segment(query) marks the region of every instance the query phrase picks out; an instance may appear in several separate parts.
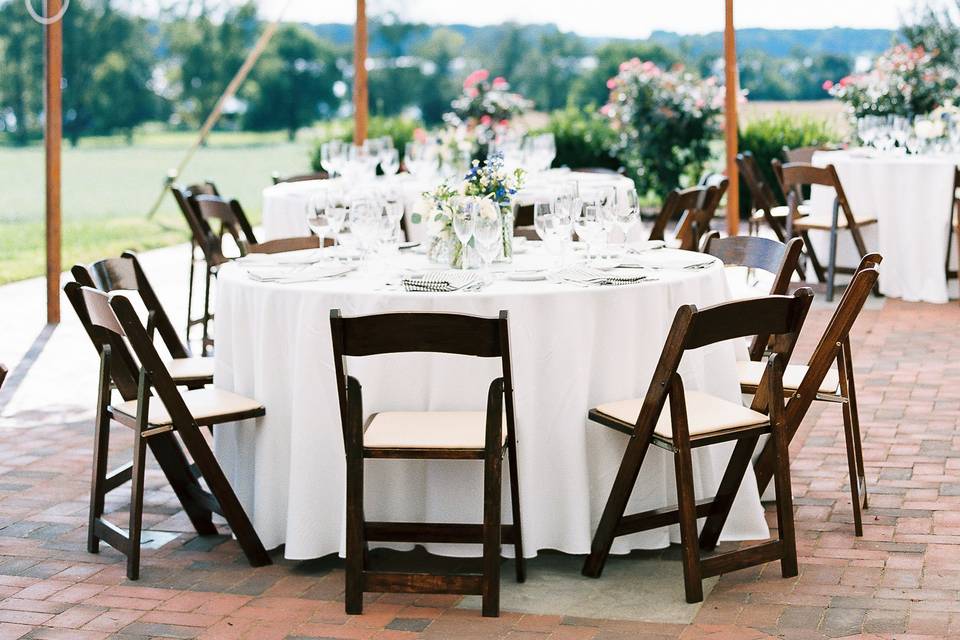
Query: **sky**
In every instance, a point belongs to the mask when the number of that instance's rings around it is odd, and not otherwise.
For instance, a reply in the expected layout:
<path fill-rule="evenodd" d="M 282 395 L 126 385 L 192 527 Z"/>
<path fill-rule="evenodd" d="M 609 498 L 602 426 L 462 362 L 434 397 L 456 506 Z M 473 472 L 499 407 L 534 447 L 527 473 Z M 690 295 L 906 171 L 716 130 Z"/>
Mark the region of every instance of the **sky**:
<path fill-rule="evenodd" d="M 522 23 L 554 22 L 564 31 L 573 31 L 584 36 L 643 38 L 658 29 L 689 33 L 699 33 L 722 30 L 724 22 L 724 0 L 483 0 L 479 2 L 459 2 L 455 0 L 367 0 L 369 16 L 391 10 L 408 20 L 437 24 L 462 23 L 480 25 L 514 21 Z M 867 28 L 898 28 L 904 15 L 909 15 L 917 4 L 916 0 L 803 0 L 799 2 L 780 0 L 735 0 L 735 22 L 737 27 L 796 28 L 824 28 L 836 26 Z M 289 0 L 285 19 L 309 22 L 353 22 L 355 15 L 355 0 Z M 287 0 L 258 0 L 265 16 L 275 16 Z"/>

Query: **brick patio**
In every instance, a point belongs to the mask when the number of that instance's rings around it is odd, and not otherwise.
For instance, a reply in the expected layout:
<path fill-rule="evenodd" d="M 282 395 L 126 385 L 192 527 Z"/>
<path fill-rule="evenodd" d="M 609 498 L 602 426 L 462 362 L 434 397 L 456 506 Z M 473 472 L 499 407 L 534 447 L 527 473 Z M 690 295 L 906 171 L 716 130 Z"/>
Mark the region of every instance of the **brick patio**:
<path fill-rule="evenodd" d="M 888 300 L 864 312 L 853 336 L 870 500 L 862 540 L 853 537 L 845 454 L 839 408 L 815 404 L 793 446 L 793 474 L 801 571 L 797 578 L 783 580 L 776 565 L 723 575 L 690 626 L 503 613 L 499 619 L 482 619 L 476 611 L 456 608 L 457 596 L 368 595 L 364 616 L 348 617 L 343 613 L 341 562 L 333 557 L 306 562 L 285 561 L 276 553 L 274 566 L 251 570 L 229 537 L 197 539 L 158 472 L 148 474 L 145 528 L 183 533 L 158 549 L 145 549 L 140 582 L 127 582 L 121 556 L 107 547 L 97 556 L 85 552 L 88 484 L 92 438 L 91 406 L 58 402 L 63 381 L 38 366 L 23 380 L 24 393 L 38 396 L 36 376 L 49 376 L 51 404 L 12 402 L 0 425 L 0 639 L 195 638 L 223 639 L 364 638 L 493 638 L 570 640 L 644 638 L 940 638 L 960 635 L 960 305 L 914 305 Z M 812 313 L 799 356 L 807 355 L 830 310 L 820 308 Z M 116 523 L 124 523 L 122 490 L 107 507 Z M 128 456 L 129 434 L 118 428 L 114 441 L 118 456 Z M 63 389 L 65 397 L 91 395 L 84 390 Z M 93 356 L 84 352 L 83 367 L 91 366 Z"/>

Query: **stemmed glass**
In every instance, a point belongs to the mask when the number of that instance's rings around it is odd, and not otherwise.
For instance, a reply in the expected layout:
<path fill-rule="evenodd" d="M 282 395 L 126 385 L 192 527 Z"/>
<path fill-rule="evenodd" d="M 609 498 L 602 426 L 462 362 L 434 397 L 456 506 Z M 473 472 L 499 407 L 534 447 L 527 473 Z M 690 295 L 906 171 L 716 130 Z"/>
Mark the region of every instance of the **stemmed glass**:
<path fill-rule="evenodd" d="M 345 143 L 339 140 L 331 140 L 321 144 L 321 166 L 328 172 L 331 178 L 342 174 L 346 151 L 345 147 Z"/>
<path fill-rule="evenodd" d="M 372 199 L 362 197 L 354 199 L 351 203 L 349 216 L 351 229 L 356 238 L 360 249 L 364 264 L 370 252 L 375 246 L 379 234 L 380 220 L 383 211 Z"/>
<path fill-rule="evenodd" d="M 587 258 L 588 262 L 593 256 L 596 248 L 604 234 L 601 211 L 601 205 L 592 202 L 582 204 L 579 214 L 574 221 L 574 229 L 582 242 L 586 243 L 587 249 Z"/>
<path fill-rule="evenodd" d="M 312 197 L 308 202 L 307 209 L 307 225 L 314 234 L 320 238 L 320 246 L 323 247 L 325 237 L 331 237 L 332 233 L 332 225 L 327 212 L 328 207 L 327 198 L 322 195 Z"/>
<path fill-rule="evenodd" d="M 484 283 L 488 283 L 492 279 L 489 268 L 499 252 L 502 232 L 502 226 L 499 216 L 480 213 L 476 218 L 474 226 L 473 235 L 477 251 L 480 257 L 483 274 L 482 278 Z"/>
<path fill-rule="evenodd" d="M 564 248 L 563 235 L 564 228 L 561 221 L 561 216 L 557 215 L 555 210 L 556 202 L 536 202 L 534 206 L 534 224 L 536 232 L 543 242 L 548 252 L 556 258 L 562 265 L 562 253 Z M 569 238 L 569 227 L 565 227 Z"/>
<path fill-rule="evenodd" d="M 392 146 L 381 151 L 380 158 L 380 166 L 385 176 L 393 176 L 399 171 L 400 163 L 399 152 Z"/>
<path fill-rule="evenodd" d="M 624 245 L 628 240 L 628 234 L 630 230 L 639 219 L 639 200 L 638 195 L 635 189 L 629 189 L 625 192 L 623 197 L 615 200 L 611 209 L 614 221 L 623 234 L 624 238 Z"/>
<path fill-rule="evenodd" d="M 468 259 L 468 253 L 469 241 L 473 237 L 477 220 L 479 216 L 480 208 L 479 200 L 475 197 L 467 197 L 458 198 L 454 204 L 453 217 L 453 229 L 455 234 L 462 246 L 462 262 L 465 266 L 469 264 Z"/>

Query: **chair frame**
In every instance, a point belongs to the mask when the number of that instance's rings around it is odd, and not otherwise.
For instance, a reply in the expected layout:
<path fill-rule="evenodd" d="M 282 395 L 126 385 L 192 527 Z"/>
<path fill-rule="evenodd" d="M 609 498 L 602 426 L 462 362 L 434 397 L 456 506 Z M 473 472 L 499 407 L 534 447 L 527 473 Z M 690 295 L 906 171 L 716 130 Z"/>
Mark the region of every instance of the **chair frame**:
<path fill-rule="evenodd" d="M 131 251 L 124 251 L 119 258 L 104 259 L 88 265 L 76 265 L 70 270 L 74 280 L 83 286 L 97 289 L 105 293 L 111 293 L 117 291 L 136 291 L 143 302 L 152 320 L 152 326 L 148 331 L 158 333 L 171 357 L 178 359 L 188 358 L 192 356 L 189 346 L 181 340 L 158 297 L 154 291 L 136 254 Z M 190 388 L 200 388 L 212 382 L 212 376 L 177 382 Z M 85 324 L 88 334 L 96 342 L 89 325 Z"/>
<path fill-rule="evenodd" d="M 9 372 L 8 368 L 2 363 L 0 363 L 0 388 L 2 388 L 4 382 Z"/>
<path fill-rule="evenodd" d="M 791 440 L 812 400 L 842 404 L 842 410 L 855 534 L 858 538 L 863 535 L 862 511 L 868 508 L 868 499 L 856 394 L 852 353 L 849 336 L 850 331 L 876 281 L 878 273 L 877 266 L 882 260 L 881 254 L 873 253 L 864 257 L 850 285 L 845 291 L 832 318 L 808 362 L 808 372 L 797 390 L 786 389 L 787 397 L 798 397 L 796 405 L 792 410 L 788 404 L 788 415 L 791 419 L 789 435 Z M 840 381 L 839 394 L 820 393 L 819 388 L 834 361 L 837 365 Z M 761 495 L 769 482 L 769 454 L 765 449 L 758 459 L 758 485 Z M 756 393 L 756 387 L 741 384 L 742 393 Z M 761 466 L 768 468 L 762 473 L 767 474 L 761 483 Z M 751 359 L 758 362 L 762 356 L 756 357 L 751 351 Z M 799 401 L 801 397 L 808 398 L 805 405 Z"/>
<path fill-rule="evenodd" d="M 679 215 L 680 217 L 675 228 L 675 236 L 680 242 L 680 249 L 696 251 L 702 236 L 710 231 L 709 224 L 727 188 L 728 181 L 725 177 L 718 185 L 706 186 L 700 185 L 681 190 L 677 189 L 670 192 L 655 220 L 649 236 L 649 240 L 664 240 L 664 235 L 668 222 Z"/>
<path fill-rule="evenodd" d="M 712 231 L 706 237 L 701 251 L 721 260 L 725 266 L 742 266 L 751 269 L 759 269 L 775 275 L 774 280 L 769 291 L 769 295 L 787 295 L 792 276 L 798 265 L 804 242 L 799 238 L 793 238 L 784 244 L 771 239 L 752 236 L 739 236 L 720 238 L 718 232 Z M 754 336 L 749 349 L 751 360 L 759 360 L 767 350 L 769 344 L 761 341 L 760 336 Z"/>
<path fill-rule="evenodd" d="M 275 171 L 272 175 L 272 181 L 273 185 L 291 182 L 300 182 L 329 179 L 330 177 L 328 172 L 322 171 L 304 174 L 300 174 L 285 176 Z"/>
<path fill-rule="evenodd" d="M 100 354 L 100 363 L 87 549 L 91 553 L 99 553 L 99 543 L 103 541 L 127 556 L 127 578 L 138 580 L 142 523 L 144 478 L 147 446 L 151 450 L 199 536 L 216 535 L 218 531 L 212 520 L 212 513 L 224 516 L 251 566 L 271 565 L 271 560 L 202 433 L 199 427 L 212 425 L 214 421 L 198 422 L 190 413 L 154 346 L 150 332 L 140 321 L 130 301 L 122 296 L 109 297 L 106 293 L 70 281 L 64 289 Z M 131 428 L 135 435 L 133 461 L 107 472 L 111 420 Z M 129 481 L 131 485 L 130 519 L 128 534 L 103 518 L 105 495 Z M 134 419 L 112 410 L 111 391 L 114 386 L 124 400 L 137 399 L 137 414 Z M 149 406 L 152 399 L 161 402 L 172 419 L 169 425 L 149 425 Z M 264 409 L 218 416 L 216 423 L 264 416 Z M 137 357 L 138 365 L 127 346 L 127 340 Z M 206 482 L 209 492 L 200 485 L 201 478 Z M 194 463 L 188 461 L 187 452 Z"/>
<path fill-rule="evenodd" d="M 814 296 L 808 288 L 801 288 L 791 296 L 771 296 L 721 304 L 698 311 L 694 304 L 679 307 L 635 425 L 591 409 L 589 419 L 631 436 L 582 571 L 585 576 L 599 578 L 615 537 L 675 524 L 680 525 L 686 599 L 690 603 L 703 601 L 702 578 L 779 559 L 784 578 L 798 574 L 782 385 L 782 374 Z M 689 436 L 683 382 L 677 370 L 684 352 L 721 341 L 758 334 L 775 335 L 775 349 L 768 362 L 753 408 L 769 409 L 769 421 L 761 425 L 730 429 L 697 436 Z M 777 491 L 778 538 L 759 545 L 702 559 L 697 544 L 697 518 L 728 514 L 759 437 L 768 432 L 775 452 L 775 479 Z M 623 515 L 650 445 L 673 452 L 679 505 L 628 515 Z M 738 442 L 723 479 L 733 476 L 735 481 L 722 484 L 713 500 L 695 500 L 691 448 L 733 440 Z M 672 438 L 666 440 L 653 431 L 666 402 L 670 402 Z"/>
<path fill-rule="evenodd" d="M 823 168 L 806 163 L 789 163 L 781 165 L 774 159 L 775 172 L 781 181 L 782 190 L 787 196 L 787 203 L 790 210 L 786 223 L 787 237 L 794 237 L 798 235 L 803 238 L 809 259 L 819 281 L 827 284 L 826 301 L 832 302 L 834 293 L 836 273 L 854 274 L 856 269 L 837 266 L 836 259 L 840 212 L 844 215 L 850 233 L 861 259 L 869 253 L 835 167 L 832 163 Z M 793 228 L 801 218 L 799 212 L 800 198 L 798 194 L 804 186 L 818 185 L 832 188 L 835 193 L 831 216 L 831 226 L 827 230 L 830 235 L 828 263 L 826 274 L 809 239 L 809 230 L 801 226 L 799 234 Z"/>
<path fill-rule="evenodd" d="M 956 269 L 951 269 L 950 261 L 953 244 L 953 238 L 955 233 L 958 252 L 960 256 L 960 167 L 956 167 L 955 171 L 953 189 L 953 196 L 951 200 L 947 241 L 947 248 L 945 262 L 945 271 L 947 279 L 955 278 L 960 279 L 960 258 L 958 258 L 958 264 Z"/>
<path fill-rule="evenodd" d="M 516 580 L 523 583 L 526 571 L 522 540 L 513 397 L 507 311 L 501 311 L 497 319 L 456 314 L 434 313 L 396 313 L 346 318 L 337 309 L 331 311 L 330 320 L 346 461 L 347 510 L 345 611 L 349 614 L 362 614 L 363 592 L 449 593 L 482 595 L 482 616 L 499 616 L 500 542 L 513 543 L 516 557 Z M 374 415 L 364 423 L 360 382 L 347 374 L 345 358 L 391 353 L 408 353 L 429 352 L 502 359 L 502 376 L 492 381 L 487 394 L 485 449 L 370 448 L 364 445 L 363 435 Z M 378 522 L 365 521 L 363 506 L 364 460 L 370 458 L 415 459 L 478 459 L 484 461 L 484 493 L 483 524 Z M 441 575 L 376 570 L 371 567 L 367 548 L 369 541 L 479 543 L 483 545 L 482 572 Z M 513 524 L 501 524 L 502 453 L 508 454 Z M 502 441 L 503 414 L 506 418 L 506 441 Z"/>
<path fill-rule="evenodd" d="M 772 209 L 779 205 L 778 199 L 773 190 L 764 178 L 759 166 L 752 152 L 745 151 L 736 155 L 736 160 L 740 173 L 750 194 L 752 211 L 762 211 L 763 219 L 773 231 L 779 241 L 785 242 L 787 238 L 784 227 L 772 214 Z M 751 216 L 750 225 L 751 235 L 754 231 L 754 221 Z"/>

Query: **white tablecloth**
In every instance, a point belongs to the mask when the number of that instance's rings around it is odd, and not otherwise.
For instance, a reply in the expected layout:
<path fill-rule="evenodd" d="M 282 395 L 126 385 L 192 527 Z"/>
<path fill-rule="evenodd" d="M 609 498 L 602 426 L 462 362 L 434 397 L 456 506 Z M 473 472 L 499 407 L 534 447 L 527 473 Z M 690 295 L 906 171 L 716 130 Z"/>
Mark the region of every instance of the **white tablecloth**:
<path fill-rule="evenodd" d="M 383 277 L 352 275 L 338 280 L 300 284 L 268 284 L 251 281 L 237 263 L 220 271 L 217 301 L 216 386 L 261 400 L 268 410 L 262 419 L 216 429 L 215 452 L 267 548 L 285 544 L 285 557 L 301 560 L 344 551 L 344 460 L 328 319 L 331 308 L 340 308 L 346 316 L 399 311 L 448 311 L 494 316 L 502 309 L 509 310 L 518 437 L 519 471 L 525 543 L 530 556 L 544 548 L 586 554 L 628 440 L 625 436 L 587 421 L 587 409 L 603 402 L 644 395 L 677 307 L 688 302 L 704 306 L 728 299 L 722 266 L 696 271 L 663 269 L 659 280 L 630 286 L 585 288 L 548 282 L 499 281 L 478 292 L 434 294 L 382 290 Z M 363 386 L 364 410 L 483 410 L 489 381 L 497 376 L 497 362 L 451 356 L 415 354 L 353 359 L 347 367 Z M 467 462 L 367 460 L 366 516 L 373 520 L 479 522 L 482 514 L 481 465 Z M 723 343 L 688 353 L 680 369 L 686 386 L 740 401 L 734 366 L 738 344 Z M 672 457 L 651 446 L 629 508 L 632 512 L 676 503 Z M 724 540 L 763 539 L 769 534 L 751 470 L 742 485 L 723 536 Z M 713 496 L 733 445 L 726 444 L 695 450 L 697 496 Z M 676 526 L 617 539 L 615 554 L 638 548 L 661 548 L 680 539 Z M 546 258 L 533 249 L 516 257 L 516 267 L 542 264 Z M 479 546 L 431 546 L 438 553 L 479 554 Z M 698 260 L 696 255 L 660 249 L 658 261 Z M 509 521 L 509 491 L 504 487 L 504 518 Z M 422 256 L 408 256 L 407 265 L 427 264 Z"/>
<path fill-rule="evenodd" d="M 812 162 L 820 167 L 831 163 L 835 166 L 853 211 L 859 216 L 874 215 L 878 224 L 863 229 L 867 250 L 880 252 L 885 258 L 880 270 L 879 286 L 882 294 L 910 301 L 944 303 L 948 301 L 947 281 L 944 270 L 953 194 L 954 170 L 960 160 L 960 155 L 914 156 L 872 153 L 862 150 L 817 152 Z M 838 235 L 838 265 L 855 266 L 860 262 L 849 232 L 840 231 Z M 833 199 L 832 189 L 814 188 L 810 203 L 816 214 L 831 215 Z M 817 254 L 825 268 L 828 260 L 828 233 L 821 232 L 810 236 Z"/>
<path fill-rule="evenodd" d="M 352 190 L 363 190 L 363 184 L 351 186 L 341 177 L 331 180 L 323 180 L 283 183 L 266 188 L 263 192 L 263 231 L 266 240 L 309 235 L 310 231 L 306 223 L 306 214 L 311 198 L 329 189 Z M 516 194 L 518 204 L 530 204 L 540 198 L 552 198 L 552 188 L 563 182 L 572 180 L 577 182 L 583 196 L 592 197 L 603 188 L 612 187 L 622 193 L 634 186 L 632 181 L 622 176 L 604 173 L 573 172 L 565 169 L 555 169 L 542 173 L 528 176 L 525 187 Z M 425 225 L 413 225 L 410 218 L 413 206 L 425 191 L 431 190 L 436 184 L 436 180 L 423 180 L 406 173 L 388 177 L 378 177 L 369 184 L 377 187 L 392 186 L 402 191 L 406 205 L 405 210 L 406 226 L 410 240 L 423 241 L 426 235 Z"/>

